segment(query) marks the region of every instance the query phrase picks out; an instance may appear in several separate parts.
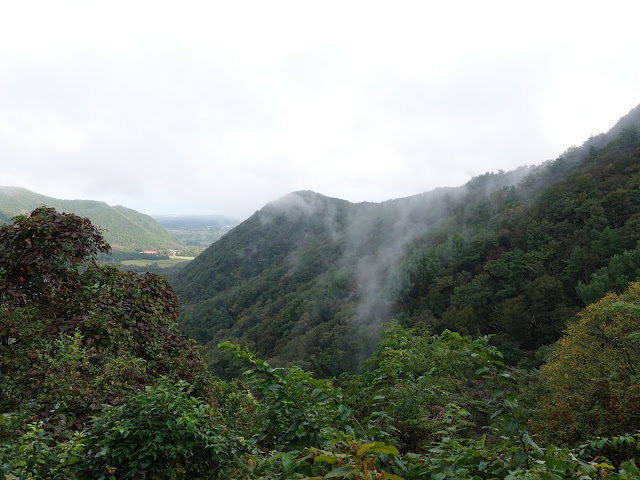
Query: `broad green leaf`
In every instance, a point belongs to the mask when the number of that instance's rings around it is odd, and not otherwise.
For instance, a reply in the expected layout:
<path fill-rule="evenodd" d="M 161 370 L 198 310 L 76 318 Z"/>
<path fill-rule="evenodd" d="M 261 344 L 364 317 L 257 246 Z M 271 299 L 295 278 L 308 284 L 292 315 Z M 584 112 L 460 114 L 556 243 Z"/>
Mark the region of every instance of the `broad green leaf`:
<path fill-rule="evenodd" d="M 324 476 L 324 478 L 342 478 L 346 477 L 349 473 L 355 472 L 352 468 L 347 466 L 343 466 L 333 470 Z"/>
<path fill-rule="evenodd" d="M 404 480 L 403 478 L 397 475 L 385 472 L 384 475 L 384 477 L 388 480 Z"/>
<path fill-rule="evenodd" d="M 555 458 L 546 456 L 545 461 L 546 465 L 553 471 L 565 473 L 568 469 L 572 468 L 572 463 Z"/>
<path fill-rule="evenodd" d="M 518 404 L 515 393 L 508 393 L 503 401 L 504 405 L 510 408 L 517 408 Z"/>
<path fill-rule="evenodd" d="M 509 415 L 505 422 L 505 430 L 509 433 L 513 433 L 517 432 L 520 428 L 520 422 L 515 418 Z"/>
<path fill-rule="evenodd" d="M 396 447 L 395 447 L 391 445 L 387 445 L 381 442 L 376 442 L 375 445 L 369 450 L 373 453 L 382 453 L 395 455 L 399 454 L 399 452 Z"/>
<path fill-rule="evenodd" d="M 361 446 L 357 453 L 358 456 L 362 456 L 368 451 L 376 444 L 374 443 L 370 443 L 372 444 L 365 444 Z"/>
<path fill-rule="evenodd" d="M 337 457 L 330 455 L 319 455 L 314 458 L 314 463 L 323 462 L 330 464 L 334 464 L 337 463 Z"/>
<path fill-rule="evenodd" d="M 529 457 L 528 453 L 524 451 L 519 451 L 515 454 L 515 458 L 516 465 L 520 465 L 526 461 Z"/>

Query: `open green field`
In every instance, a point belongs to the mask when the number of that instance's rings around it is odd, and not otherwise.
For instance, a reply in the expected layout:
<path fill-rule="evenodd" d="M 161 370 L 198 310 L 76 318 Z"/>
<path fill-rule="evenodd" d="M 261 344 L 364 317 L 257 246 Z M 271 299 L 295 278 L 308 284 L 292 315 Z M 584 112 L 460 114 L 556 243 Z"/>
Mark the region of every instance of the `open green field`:
<path fill-rule="evenodd" d="M 185 262 L 193 260 L 196 257 L 175 256 L 168 259 L 142 259 L 122 260 L 119 264 L 126 266 L 134 266 L 143 267 L 156 266 L 162 268 L 171 267 L 181 262 Z"/>

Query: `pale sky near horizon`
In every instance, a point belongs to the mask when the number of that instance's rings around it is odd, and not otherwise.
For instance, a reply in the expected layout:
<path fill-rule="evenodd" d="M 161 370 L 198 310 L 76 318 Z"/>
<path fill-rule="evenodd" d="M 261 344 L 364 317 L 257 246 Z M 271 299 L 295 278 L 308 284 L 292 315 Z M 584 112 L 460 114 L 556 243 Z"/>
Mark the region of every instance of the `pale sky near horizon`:
<path fill-rule="evenodd" d="M 640 4 L 634 1 L 386 1 L 68 1 L 0 1 L 0 185 L 20 186 L 56 198 L 101 200 L 153 214 L 217 213 L 243 219 L 270 201 L 294 190 L 311 190 L 352 201 L 378 201 L 411 195 L 442 186 L 457 186 L 482 173 L 544 162 L 608 128 L 640 102 L 640 38 L 637 33 Z"/>

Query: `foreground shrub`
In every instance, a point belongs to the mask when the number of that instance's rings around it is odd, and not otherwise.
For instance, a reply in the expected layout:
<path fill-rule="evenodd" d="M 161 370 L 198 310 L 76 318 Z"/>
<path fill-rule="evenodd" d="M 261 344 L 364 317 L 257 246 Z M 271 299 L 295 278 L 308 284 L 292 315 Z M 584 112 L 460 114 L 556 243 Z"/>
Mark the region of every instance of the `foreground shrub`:
<path fill-rule="evenodd" d="M 162 378 L 157 385 L 146 387 L 145 391 L 128 398 L 122 405 L 106 410 L 103 415 L 94 419 L 90 437 L 88 457 L 92 463 L 91 472 L 86 472 L 95 478 L 104 479 L 152 478 L 164 479 L 200 478 L 206 474 L 208 478 L 228 478 L 235 456 L 235 442 L 233 437 L 225 432 L 225 426 L 214 424 L 208 405 L 190 395 L 189 385 L 184 381 L 173 382 Z"/>
<path fill-rule="evenodd" d="M 579 320 L 568 326 L 565 337 L 555 345 L 552 355 L 543 367 L 541 373 L 548 383 L 551 394 L 545 400 L 543 420 L 538 428 L 552 440 L 574 445 L 591 436 L 617 436 L 640 429 L 640 282 L 633 282 L 623 294 L 608 294 L 599 301 L 588 306 L 581 312 Z"/>

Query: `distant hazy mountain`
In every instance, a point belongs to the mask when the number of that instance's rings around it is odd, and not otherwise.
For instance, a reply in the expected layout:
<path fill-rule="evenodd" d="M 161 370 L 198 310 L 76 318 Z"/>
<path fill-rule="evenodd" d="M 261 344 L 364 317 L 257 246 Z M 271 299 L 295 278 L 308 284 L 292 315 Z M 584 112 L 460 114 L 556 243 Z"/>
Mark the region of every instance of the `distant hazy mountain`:
<path fill-rule="evenodd" d="M 154 215 L 153 218 L 161 225 L 167 229 L 171 230 L 208 231 L 214 231 L 221 232 L 226 231 L 236 226 L 239 222 L 235 219 L 221 215 Z"/>
<path fill-rule="evenodd" d="M 535 350 L 558 339 L 577 311 L 609 291 L 624 288 L 629 281 L 640 279 L 640 107 L 635 108 L 607 133 L 590 138 L 580 147 L 571 147 L 556 160 L 510 172 L 488 173 L 475 178 L 462 187 L 442 189 L 381 203 L 352 203 L 311 192 L 295 192 L 269 204 L 215 242 L 183 270 L 173 283 L 181 304 L 181 326 L 186 333 L 208 346 L 207 358 L 223 374 L 225 360 L 218 355 L 215 344 L 227 339 L 244 344 L 276 365 L 295 364 L 329 376 L 357 368 L 376 345 L 380 325 L 394 317 L 406 325 L 423 324 L 434 330 L 451 329 L 466 334 L 492 334 L 509 362 L 531 366 L 541 359 Z"/>
<path fill-rule="evenodd" d="M 27 214 L 39 206 L 46 205 L 62 212 L 70 213 L 89 218 L 91 222 L 102 230 L 105 237 L 114 250 L 130 251 L 179 249 L 184 245 L 175 237 L 150 216 L 122 206 L 110 206 L 103 202 L 88 200 L 63 200 L 41 195 L 20 187 L 0 186 L 0 222 L 5 223 L 17 214 Z"/>
<path fill-rule="evenodd" d="M 154 217 L 160 224 L 168 230 L 188 248 L 184 251 L 194 256 L 201 252 L 212 244 L 220 239 L 225 233 L 238 224 L 238 221 L 221 215 L 163 215 Z"/>

